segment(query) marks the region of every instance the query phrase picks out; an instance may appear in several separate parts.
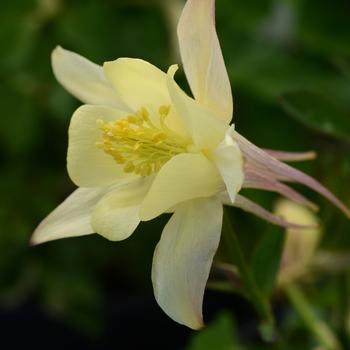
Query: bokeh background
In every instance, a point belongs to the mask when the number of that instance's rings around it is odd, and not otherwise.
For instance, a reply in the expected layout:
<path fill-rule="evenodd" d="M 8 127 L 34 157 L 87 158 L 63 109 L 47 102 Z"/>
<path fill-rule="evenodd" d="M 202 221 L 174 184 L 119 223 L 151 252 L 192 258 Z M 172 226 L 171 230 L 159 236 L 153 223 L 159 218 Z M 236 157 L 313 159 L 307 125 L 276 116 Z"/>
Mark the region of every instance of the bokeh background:
<path fill-rule="evenodd" d="M 168 319 L 154 301 L 150 277 L 152 254 L 166 220 L 166 216 L 140 226 L 132 237 L 124 242 L 112 243 L 96 235 L 53 242 L 36 247 L 29 247 L 30 235 L 40 221 L 75 189 L 66 172 L 67 130 L 72 113 L 80 104 L 54 80 L 50 64 L 50 53 L 57 44 L 80 54 L 99 64 L 122 56 L 143 58 L 163 69 L 178 61 L 174 30 L 182 2 L 177 0 L 6 0 L 0 2 L 0 104 L 1 108 L 0 129 L 0 347 L 10 343 L 14 349 L 23 341 L 38 348 L 72 346 L 78 349 L 139 349 L 313 349 L 318 344 L 283 295 L 275 293 L 273 303 L 284 343 L 263 345 L 256 330 L 257 319 L 253 310 L 242 297 L 210 291 L 206 295 L 204 312 L 209 327 L 202 333 L 192 332 Z M 350 2 L 346 0 L 217 0 L 217 26 L 235 97 L 234 121 L 238 131 L 262 147 L 296 151 L 315 150 L 318 154 L 317 160 L 297 165 L 325 184 L 350 205 Z M 300 189 L 321 206 L 320 218 L 324 233 L 320 249 L 330 255 L 305 281 L 300 282 L 316 313 L 332 327 L 341 340 L 344 349 L 350 349 L 350 274 L 349 270 L 350 224 L 339 212 L 318 196 Z M 235 226 L 249 259 L 252 249 L 271 226 L 238 210 L 233 213 Z M 272 209 L 276 195 L 249 191 L 249 197 Z M 185 86 L 184 76 L 179 74 L 179 82 Z"/>

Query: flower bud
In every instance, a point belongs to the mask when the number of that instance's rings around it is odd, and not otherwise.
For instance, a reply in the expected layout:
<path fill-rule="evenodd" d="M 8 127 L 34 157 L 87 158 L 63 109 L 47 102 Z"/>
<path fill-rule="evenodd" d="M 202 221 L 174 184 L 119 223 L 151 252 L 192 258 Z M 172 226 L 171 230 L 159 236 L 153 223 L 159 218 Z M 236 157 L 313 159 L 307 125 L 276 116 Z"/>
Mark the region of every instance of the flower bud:
<path fill-rule="evenodd" d="M 315 226 L 315 228 L 299 229 L 287 229 L 284 250 L 282 255 L 278 279 L 278 283 L 280 286 L 293 281 L 299 278 L 306 273 L 316 250 L 321 236 L 321 229 L 317 226 L 318 222 L 316 217 L 311 211 L 300 205 L 288 200 L 281 200 L 276 204 L 275 213 L 288 221 L 297 223 L 302 225 Z"/>

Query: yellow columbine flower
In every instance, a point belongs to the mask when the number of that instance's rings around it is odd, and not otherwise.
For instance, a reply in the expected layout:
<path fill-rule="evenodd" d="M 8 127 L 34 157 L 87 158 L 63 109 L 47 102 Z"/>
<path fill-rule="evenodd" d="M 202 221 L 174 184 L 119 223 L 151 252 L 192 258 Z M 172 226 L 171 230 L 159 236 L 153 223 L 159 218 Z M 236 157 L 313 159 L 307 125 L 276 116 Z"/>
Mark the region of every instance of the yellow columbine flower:
<path fill-rule="evenodd" d="M 141 221 L 151 220 L 165 212 L 173 213 L 163 232 L 154 255 L 152 274 L 155 297 L 165 312 L 176 321 L 195 329 L 202 327 L 202 300 L 212 261 L 220 240 L 224 204 L 234 205 L 280 225 L 290 225 L 285 221 L 238 194 L 242 186 L 275 191 L 302 204 L 313 206 L 308 200 L 280 181 L 284 180 L 300 182 L 323 194 L 347 213 L 347 209 L 333 195 L 314 180 L 278 160 L 295 160 L 308 158 L 310 154 L 293 154 L 261 150 L 239 135 L 230 124 L 233 110 L 231 88 L 214 24 L 214 0 L 188 0 L 177 27 L 183 65 L 194 99 L 185 94 L 173 79 L 178 66 L 171 66 L 166 74 L 144 60 L 124 58 L 98 66 L 78 55 L 58 47 L 53 51 L 52 60 L 54 72 L 59 82 L 69 91 L 86 104 L 79 108 L 73 115 L 70 126 L 67 165 L 70 177 L 79 188 L 42 222 L 33 235 L 32 242 L 37 244 L 55 239 L 97 233 L 113 241 L 123 240 L 130 236 Z"/>

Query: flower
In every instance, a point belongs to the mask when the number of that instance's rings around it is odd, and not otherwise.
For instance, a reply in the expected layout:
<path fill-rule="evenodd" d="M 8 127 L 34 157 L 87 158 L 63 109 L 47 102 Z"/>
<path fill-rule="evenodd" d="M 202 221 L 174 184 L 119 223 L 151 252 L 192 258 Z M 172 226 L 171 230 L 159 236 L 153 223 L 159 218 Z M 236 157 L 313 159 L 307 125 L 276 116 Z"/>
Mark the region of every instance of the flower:
<path fill-rule="evenodd" d="M 326 189 L 313 179 L 280 161 L 310 158 L 310 154 L 293 154 L 259 149 L 230 127 L 233 109 L 231 87 L 215 28 L 214 0 L 188 0 L 182 13 L 178 27 L 178 35 L 183 66 L 194 97 L 190 97 L 183 92 L 174 80 L 177 65 L 171 66 L 166 74 L 147 62 L 138 59 L 122 58 L 106 63 L 101 67 L 76 54 L 57 47 L 52 54 L 53 70 L 59 82 L 85 104 L 74 113 L 70 124 L 67 166 L 70 177 L 79 188 L 70 196 L 39 225 L 32 238 L 34 245 L 58 238 L 87 235 L 95 232 L 113 241 L 123 240 L 130 236 L 141 221 L 147 221 L 167 212 L 173 213 L 162 234 L 154 254 L 152 278 L 156 300 L 165 312 L 176 321 L 194 329 L 202 327 L 202 301 L 213 258 L 220 240 L 224 204 L 232 205 L 253 213 L 279 225 L 298 227 L 267 211 L 238 193 L 243 186 L 277 192 L 299 203 L 312 207 L 313 203 L 280 181 L 295 181 L 311 187 L 329 199 L 349 216 L 349 210 Z"/>

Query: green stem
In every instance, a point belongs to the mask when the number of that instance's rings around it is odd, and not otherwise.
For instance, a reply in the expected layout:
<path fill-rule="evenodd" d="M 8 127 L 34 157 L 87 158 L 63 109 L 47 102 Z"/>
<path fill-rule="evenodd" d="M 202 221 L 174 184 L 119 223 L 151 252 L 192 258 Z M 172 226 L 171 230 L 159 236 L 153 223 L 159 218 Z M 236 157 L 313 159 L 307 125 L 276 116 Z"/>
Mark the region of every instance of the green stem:
<path fill-rule="evenodd" d="M 328 325 L 318 318 L 314 312 L 310 304 L 298 286 L 292 283 L 290 283 L 284 286 L 284 290 L 290 301 L 303 321 L 305 325 L 310 331 L 321 345 L 328 350 L 340 350 L 341 347 L 335 335 Z"/>
<path fill-rule="evenodd" d="M 254 306 L 262 321 L 260 328 L 261 333 L 264 339 L 268 341 L 272 341 L 274 334 L 274 321 L 270 305 L 268 301 L 261 292 L 257 286 L 246 260 L 242 250 L 237 236 L 232 226 L 227 209 L 225 209 L 223 223 L 223 238 L 227 249 L 231 257 L 231 263 L 237 266 L 243 283 L 250 300 Z"/>

